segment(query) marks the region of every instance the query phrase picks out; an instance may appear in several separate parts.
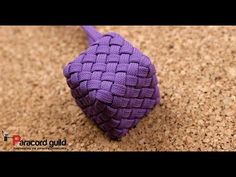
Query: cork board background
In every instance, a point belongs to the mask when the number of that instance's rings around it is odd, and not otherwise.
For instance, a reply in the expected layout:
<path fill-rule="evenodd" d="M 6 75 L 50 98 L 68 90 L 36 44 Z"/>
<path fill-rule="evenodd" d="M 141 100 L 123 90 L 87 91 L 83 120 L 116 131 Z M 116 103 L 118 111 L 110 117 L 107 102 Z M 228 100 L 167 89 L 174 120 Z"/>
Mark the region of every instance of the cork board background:
<path fill-rule="evenodd" d="M 86 36 L 79 27 L 53 26 L 1 26 L 0 31 L 0 128 L 12 134 L 18 134 L 25 139 L 58 139 L 67 138 L 67 150 L 80 151 L 173 151 L 177 150 L 188 151 L 235 150 L 236 144 L 236 27 L 213 26 L 131 26 L 96 26 L 100 32 L 106 32 L 113 31 L 119 33 L 134 45 L 150 57 L 157 69 L 162 102 L 146 117 L 119 142 L 109 140 L 82 112 L 76 105 L 70 93 L 62 72 L 62 67 L 85 49 L 87 45 Z M 0 150 L 13 150 L 12 145 L 0 138 Z"/>

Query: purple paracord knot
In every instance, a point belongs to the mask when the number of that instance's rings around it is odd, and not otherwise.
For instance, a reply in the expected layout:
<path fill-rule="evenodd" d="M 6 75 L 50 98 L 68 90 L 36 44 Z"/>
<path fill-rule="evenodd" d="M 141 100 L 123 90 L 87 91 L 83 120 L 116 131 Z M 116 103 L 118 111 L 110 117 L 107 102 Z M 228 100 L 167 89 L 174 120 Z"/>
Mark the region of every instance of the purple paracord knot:
<path fill-rule="evenodd" d="M 143 54 L 137 49 L 119 35 L 113 32 L 102 35 L 90 26 L 82 26 L 83 30 L 86 32 L 90 46 L 76 58 L 67 65 L 64 69 L 64 76 L 66 77 L 68 86 L 71 88 L 71 93 L 77 104 L 89 118 L 97 124 L 99 128 L 103 130 L 111 139 L 119 139 L 126 134 L 128 130 L 136 126 L 140 119 L 144 117 L 154 106 L 160 102 L 160 97 L 159 90 L 157 86 L 157 80 L 155 68 L 148 57 Z"/>

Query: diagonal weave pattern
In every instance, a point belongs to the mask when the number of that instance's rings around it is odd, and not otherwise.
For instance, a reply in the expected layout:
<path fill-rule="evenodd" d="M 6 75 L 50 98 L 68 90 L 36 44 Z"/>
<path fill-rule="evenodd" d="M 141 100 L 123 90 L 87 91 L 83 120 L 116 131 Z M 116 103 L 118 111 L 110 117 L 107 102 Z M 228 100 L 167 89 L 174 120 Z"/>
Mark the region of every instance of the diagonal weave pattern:
<path fill-rule="evenodd" d="M 111 139 L 119 139 L 127 133 L 129 129 L 135 127 L 139 120 L 147 114 L 160 100 L 159 90 L 157 86 L 156 70 L 150 59 L 116 33 L 109 33 L 101 36 L 96 42 L 91 42 L 89 48 L 68 64 L 64 69 L 64 76 L 66 77 L 68 86 L 71 88 L 71 94 L 75 99 L 77 104 L 89 118 L 95 122 L 101 130 L 102 129 Z"/>

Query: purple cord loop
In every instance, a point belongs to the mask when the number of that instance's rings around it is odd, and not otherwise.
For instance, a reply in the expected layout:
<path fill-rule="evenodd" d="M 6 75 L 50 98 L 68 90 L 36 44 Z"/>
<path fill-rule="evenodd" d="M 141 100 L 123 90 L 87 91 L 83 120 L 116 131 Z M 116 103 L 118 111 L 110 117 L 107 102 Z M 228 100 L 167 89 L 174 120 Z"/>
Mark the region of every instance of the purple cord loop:
<path fill-rule="evenodd" d="M 99 128 L 105 132 L 111 139 L 119 139 L 125 135 L 130 129 L 134 128 L 141 119 L 150 112 L 153 107 L 160 102 L 160 94 L 157 85 L 156 71 L 154 66 L 151 62 L 149 58 L 134 47 L 122 37 L 120 35 L 113 32 L 102 35 L 94 28 L 90 26 L 82 26 L 83 30 L 87 33 L 89 43 L 89 47 L 71 62 L 64 68 L 64 75 L 67 79 L 67 83 L 71 90 L 71 93 L 79 107 L 81 108 L 88 118 L 95 122 Z"/>

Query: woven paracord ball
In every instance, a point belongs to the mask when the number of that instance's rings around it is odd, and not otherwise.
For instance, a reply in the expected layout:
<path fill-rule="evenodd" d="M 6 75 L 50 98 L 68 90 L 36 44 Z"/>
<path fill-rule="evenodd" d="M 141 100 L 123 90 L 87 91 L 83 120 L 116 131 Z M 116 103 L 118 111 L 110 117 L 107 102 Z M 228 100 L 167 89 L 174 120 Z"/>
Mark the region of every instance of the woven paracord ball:
<path fill-rule="evenodd" d="M 150 59 L 124 39 L 118 34 L 112 32 L 102 35 L 93 28 L 94 27 L 82 27 L 88 35 L 90 46 L 76 58 L 67 65 L 64 69 L 64 75 L 67 79 L 67 83 L 71 90 L 71 93 L 77 104 L 89 118 L 97 124 L 99 128 L 105 132 L 111 139 L 119 139 L 123 136 L 141 120 L 154 106 L 160 102 L 160 97 L 159 90 L 157 86 L 157 80 L 155 67 L 150 61 Z"/>

